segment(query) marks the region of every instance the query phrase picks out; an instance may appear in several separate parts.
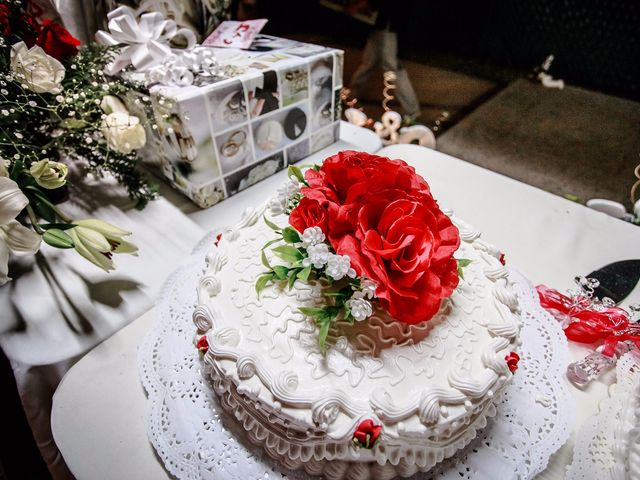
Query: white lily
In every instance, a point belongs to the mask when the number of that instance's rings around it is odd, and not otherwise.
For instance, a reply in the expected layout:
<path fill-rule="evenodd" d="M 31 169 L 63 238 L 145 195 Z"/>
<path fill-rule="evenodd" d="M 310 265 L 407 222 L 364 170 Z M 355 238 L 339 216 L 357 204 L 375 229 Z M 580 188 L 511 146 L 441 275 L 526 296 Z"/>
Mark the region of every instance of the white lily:
<path fill-rule="evenodd" d="M 126 241 L 122 238 L 131 234 L 131 233 L 109 223 L 95 219 L 88 219 L 84 220 L 77 220 L 73 222 L 76 226 L 65 232 L 73 239 L 75 249 L 78 253 L 97 266 L 108 272 L 115 269 L 112 257 L 113 253 L 124 253 L 135 254 L 138 250 L 137 246 L 132 243 Z"/>
<path fill-rule="evenodd" d="M 22 192 L 14 181 L 5 176 L 0 176 L 0 287 L 10 280 L 8 276 L 8 262 L 10 252 L 19 255 L 33 255 L 39 250 L 41 242 L 40 235 L 19 223 L 15 218 L 29 203 L 27 198 Z"/>

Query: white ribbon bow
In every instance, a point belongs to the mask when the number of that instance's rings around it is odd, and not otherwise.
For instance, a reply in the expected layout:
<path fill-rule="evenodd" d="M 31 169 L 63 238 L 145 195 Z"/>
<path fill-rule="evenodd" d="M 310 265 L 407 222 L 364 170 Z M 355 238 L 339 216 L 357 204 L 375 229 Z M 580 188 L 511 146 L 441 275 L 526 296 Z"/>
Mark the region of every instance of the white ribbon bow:
<path fill-rule="evenodd" d="M 108 24 L 109 32 L 101 31 L 96 32 L 96 42 L 105 45 L 124 45 L 113 62 L 108 65 L 105 70 L 107 74 L 112 75 L 116 74 L 131 64 L 139 71 L 144 71 L 162 63 L 164 59 L 172 53 L 169 43 L 174 37 L 181 36 L 187 41 L 187 49 L 192 48 L 196 42 L 196 38 L 193 32 L 186 28 L 178 28 L 174 20 L 167 20 L 160 12 L 144 13 L 137 22 L 135 11 L 127 6 L 120 6 L 108 14 Z"/>

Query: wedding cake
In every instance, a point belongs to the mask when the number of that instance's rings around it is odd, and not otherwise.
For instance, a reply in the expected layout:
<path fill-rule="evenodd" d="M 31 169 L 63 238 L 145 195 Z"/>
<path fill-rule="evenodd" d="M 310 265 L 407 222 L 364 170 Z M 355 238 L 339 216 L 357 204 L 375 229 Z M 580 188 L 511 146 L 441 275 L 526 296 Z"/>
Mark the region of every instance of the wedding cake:
<path fill-rule="evenodd" d="M 347 150 L 325 160 L 322 166 L 304 171 L 290 166 L 290 181 L 263 205 L 246 210 L 239 224 L 220 235 L 206 257 L 206 267 L 198 288 L 198 304 L 193 317 L 197 330 L 194 342 L 203 354 L 204 371 L 230 420 L 240 422 L 251 440 L 288 469 L 305 469 L 307 473 L 333 480 L 389 479 L 428 470 L 472 441 L 495 412 L 495 402 L 517 369 L 520 322 L 518 302 L 499 250 L 481 240 L 480 233 L 449 212 L 441 210 L 424 180 L 405 162 Z"/>

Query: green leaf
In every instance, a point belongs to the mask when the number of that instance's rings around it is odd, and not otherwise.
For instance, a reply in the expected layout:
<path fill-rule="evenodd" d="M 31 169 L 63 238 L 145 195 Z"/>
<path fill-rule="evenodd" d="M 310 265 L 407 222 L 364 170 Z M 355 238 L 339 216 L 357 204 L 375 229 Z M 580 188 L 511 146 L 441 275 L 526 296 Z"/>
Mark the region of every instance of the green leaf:
<path fill-rule="evenodd" d="M 44 230 L 56 229 L 63 230 L 67 230 L 76 226 L 76 225 L 72 224 L 62 223 L 49 223 L 47 224 L 39 224 L 39 227 Z"/>
<path fill-rule="evenodd" d="M 263 265 L 267 268 L 271 270 L 272 268 L 267 259 L 264 249 L 261 252 L 261 260 Z"/>
<path fill-rule="evenodd" d="M 320 171 L 321 167 L 320 165 L 316 164 L 311 167 L 316 171 Z"/>
<path fill-rule="evenodd" d="M 305 315 L 311 317 L 322 317 L 326 315 L 326 311 L 322 308 L 308 307 L 301 307 L 300 306 L 299 311 Z"/>
<path fill-rule="evenodd" d="M 308 266 L 297 272 L 297 278 L 305 282 L 309 280 L 308 279 L 310 275 L 312 270 L 311 266 Z"/>
<path fill-rule="evenodd" d="M 297 261 L 302 259 L 303 257 L 302 253 L 294 247 L 289 245 L 284 245 L 271 249 L 275 254 L 284 260 L 291 263 L 295 263 Z"/>
<path fill-rule="evenodd" d="M 66 233 L 59 229 L 53 228 L 48 230 L 42 235 L 42 239 L 48 244 L 56 248 L 65 249 L 74 248 L 74 243 L 70 236 Z"/>
<path fill-rule="evenodd" d="M 290 243 L 295 243 L 300 242 L 300 238 L 299 234 L 294 228 L 290 227 L 286 227 L 282 232 L 282 235 L 285 242 Z"/>
<path fill-rule="evenodd" d="M 42 218 L 51 223 L 54 223 L 56 220 L 56 215 L 54 209 L 44 202 L 37 198 L 34 198 L 30 203 L 36 215 Z"/>
<path fill-rule="evenodd" d="M 297 278 L 297 274 L 299 273 L 299 269 L 293 269 L 289 271 L 288 287 L 290 291 L 292 289 Z"/>
<path fill-rule="evenodd" d="M 265 222 L 268 227 L 275 231 L 279 233 L 281 232 L 281 228 L 277 225 L 269 220 L 268 220 L 266 216 L 263 216 Z"/>
<path fill-rule="evenodd" d="M 259 296 L 260 293 L 274 277 L 274 273 L 267 273 L 269 274 L 264 274 L 260 276 L 256 282 L 256 292 Z"/>
<path fill-rule="evenodd" d="M 460 278 L 464 280 L 464 275 L 463 268 L 467 266 L 471 263 L 471 259 L 456 259 L 457 265 L 457 272 Z"/>
<path fill-rule="evenodd" d="M 306 184 L 306 182 L 300 168 L 296 167 L 297 166 L 290 165 L 287 172 L 288 176 L 289 177 L 294 176 L 297 178 L 300 183 L 302 183 Z"/>
<path fill-rule="evenodd" d="M 262 250 L 264 250 L 271 245 L 281 241 L 283 239 L 279 238 L 276 238 L 266 243 L 262 248 Z"/>
<path fill-rule="evenodd" d="M 319 327 L 318 339 L 320 347 L 324 349 L 326 340 L 328 333 L 331 321 L 329 318 L 328 318 L 319 322 Z"/>
<path fill-rule="evenodd" d="M 276 277 L 280 280 L 284 280 L 286 278 L 289 271 L 289 268 L 285 266 L 279 265 L 277 265 L 273 267 L 273 273 L 274 271 Z"/>

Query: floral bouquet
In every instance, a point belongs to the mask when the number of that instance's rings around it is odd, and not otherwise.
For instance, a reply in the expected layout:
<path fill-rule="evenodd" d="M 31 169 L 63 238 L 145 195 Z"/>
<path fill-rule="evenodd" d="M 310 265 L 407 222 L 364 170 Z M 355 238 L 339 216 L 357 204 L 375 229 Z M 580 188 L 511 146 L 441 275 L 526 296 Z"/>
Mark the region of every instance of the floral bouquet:
<path fill-rule="evenodd" d="M 301 312 L 315 320 L 319 328 L 319 343 L 323 346 L 332 321 L 342 318 L 348 321 L 362 321 L 372 315 L 375 307 L 384 309 L 396 320 L 409 324 L 416 324 L 430 319 L 438 312 L 442 300 L 449 297 L 457 286 L 463 269 L 470 261 L 453 257 L 461 242 L 458 229 L 435 201 L 426 182 L 405 162 L 359 152 L 345 151 L 326 159 L 321 167 L 310 168 L 303 174 L 297 167 L 289 167 L 290 180 L 269 203 L 272 215 L 288 214 L 288 226 L 282 229 L 265 217 L 268 226 L 279 235 L 266 245 L 285 265 L 270 265 L 263 250 L 262 261 L 268 270 L 257 279 L 256 288 L 258 293 L 272 282 L 287 282 L 291 289 L 297 280 L 305 282 L 318 281 L 324 286 L 325 306 L 317 308 L 300 308 Z"/>
<path fill-rule="evenodd" d="M 69 218 L 56 204 L 65 195 L 69 162 L 81 162 L 93 174 L 99 176 L 110 175 L 123 185 L 140 209 L 156 195 L 154 188 L 149 186 L 138 169 L 139 160 L 134 150 L 143 147 L 146 141 L 145 131 L 138 118 L 129 114 L 121 99 L 132 87 L 121 81 L 115 82 L 104 76 L 103 69 L 115 55 L 112 48 L 92 44 L 79 49 L 79 42 L 59 23 L 50 19 L 42 19 L 26 6 L 28 2 L 0 0 L 0 285 L 7 282 L 9 251 L 19 254 L 34 254 L 38 249 L 42 240 L 56 248 L 71 248 L 107 272 L 115 267 L 111 258 L 114 253 L 135 253 L 136 247 L 122 239 L 130 233 L 112 225 L 95 219 L 79 220 Z"/>

